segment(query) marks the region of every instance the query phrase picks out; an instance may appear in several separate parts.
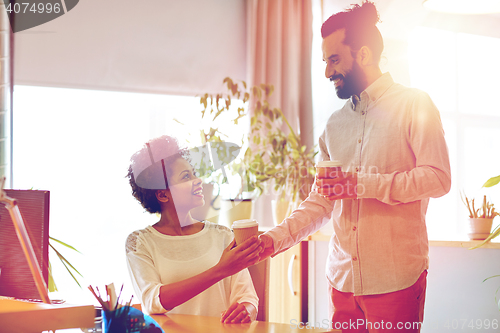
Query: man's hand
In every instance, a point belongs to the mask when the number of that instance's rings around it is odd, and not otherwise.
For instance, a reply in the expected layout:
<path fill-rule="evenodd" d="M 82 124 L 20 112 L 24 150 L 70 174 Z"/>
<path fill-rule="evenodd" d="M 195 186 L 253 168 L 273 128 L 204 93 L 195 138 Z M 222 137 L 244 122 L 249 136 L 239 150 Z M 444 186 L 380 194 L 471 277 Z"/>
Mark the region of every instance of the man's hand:
<path fill-rule="evenodd" d="M 248 323 L 256 319 L 257 311 L 254 306 L 250 303 L 245 302 L 241 303 L 236 302 L 232 304 L 227 310 L 222 313 L 221 320 L 222 323 Z"/>
<path fill-rule="evenodd" d="M 274 246 L 273 239 L 269 236 L 265 234 L 261 234 L 259 237 L 260 243 L 261 241 L 261 246 L 263 249 L 259 256 L 259 262 L 260 262 L 271 256 L 274 252 Z"/>
<path fill-rule="evenodd" d="M 358 197 L 357 173 L 345 173 L 343 172 L 339 174 L 339 177 L 330 179 L 316 179 L 317 192 L 323 196 L 327 199 L 331 201 L 341 199 L 354 199 Z"/>

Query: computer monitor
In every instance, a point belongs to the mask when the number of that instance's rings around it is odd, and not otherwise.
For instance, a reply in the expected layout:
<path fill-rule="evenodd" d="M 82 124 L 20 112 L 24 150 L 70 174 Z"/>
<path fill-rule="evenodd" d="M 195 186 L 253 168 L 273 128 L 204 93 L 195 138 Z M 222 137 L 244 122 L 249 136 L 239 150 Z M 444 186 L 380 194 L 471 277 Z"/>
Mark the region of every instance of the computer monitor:
<path fill-rule="evenodd" d="M 21 246 L 8 210 L 3 204 L 0 204 L 0 295 L 12 297 L 20 299 L 39 300 L 41 299 L 26 258 Z M 50 195 L 50 191 L 30 190 L 24 190 L 4 189 L 6 195 L 11 198 L 16 199 L 18 207 L 31 240 L 32 245 L 46 285 L 48 285 L 49 236 L 49 215 Z"/>

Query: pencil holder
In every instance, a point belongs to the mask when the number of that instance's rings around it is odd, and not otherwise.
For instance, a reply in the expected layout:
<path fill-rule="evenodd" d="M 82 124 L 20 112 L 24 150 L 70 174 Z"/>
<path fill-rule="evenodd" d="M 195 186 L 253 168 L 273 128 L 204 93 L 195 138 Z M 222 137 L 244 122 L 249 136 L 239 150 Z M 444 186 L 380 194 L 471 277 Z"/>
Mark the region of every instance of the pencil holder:
<path fill-rule="evenodd" d="M 102 310 L 102 332 L 105 333 L 165 333 L 154 320 L 150 317 L 141 312 L 141 311 L 129 306 L 124 306 L 112 311 Z"/>

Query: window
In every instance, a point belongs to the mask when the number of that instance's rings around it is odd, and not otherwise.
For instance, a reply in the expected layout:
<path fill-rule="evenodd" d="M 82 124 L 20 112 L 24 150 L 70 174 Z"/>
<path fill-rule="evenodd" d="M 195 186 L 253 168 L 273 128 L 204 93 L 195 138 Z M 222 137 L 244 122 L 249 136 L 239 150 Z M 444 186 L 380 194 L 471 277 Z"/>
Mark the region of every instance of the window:
<path fill-rule="evenodd" d="M 500 39 L 421 27 L 416 27 L 410 36 L 408 42 L 408 56 L 410 85 L 425 91 L 429 94 L 440 111 L 449 151 L 452 173 L 452 188 L 448 194 L 440 198 L 430 200 L 427 216 L 428 238 L 437 240 L 464 239 L 466 235 L 465 221 L 468 214 L 460 198 L 460 192 L 464 191 L 468 197 L 474 197 L 480 202 L 484 194 L 500 209 L 500 190 L 499 186 L 489 189 L 481 188 L 485 181 L 491 177 L 500 175 L 500 157 L 498 153 L 500 146 L 500 111 L 494 100 L 500 88 L 500 68 L 497 64 L 497 55 L 500 51 Z M 314 34 L 312 53 L 312 74 L 314 117 L 314 134 L 316 143 L 324 128 L 324 124 L 332 112 L 342 107 L 345 102 L 336 97 L 333 85 L 324 77 L 324 65 L 321 61 L 321 35 Z M 394 40 L 386 40 L 386 51 L 382 56 L 381 67 L 387 60 L 391 61 L 390 47 Z M 314 9 L 314 31 L 319 31 L 321 25 L 319 8 L 317 5 Z"/>
<path fill-rule="evenodd" d="M 172 120 L 174 117 L 185 124 L 193 124 L 189 120 L 200 111 L 199 101 L 196 97 L 173 96 L 40 87 L 15 86 L 14 99 L 14 188 L 49 190 L 51 194 L 50 235 L 75 247 L 82 255 L 61 249 L 68 259 L 84 276 L 81 290 L 51 252 L 51 260 L 57 285 L 64 300 L 80 303 L 85 299 L 91 304 L 95 301 L 86 288 L 89 284 L 102 285 L 113 282 L 118 286 L 125 282 L 124 296 L 132 293 L 124 252 L 125 239 L 129 233 L 157 221 L 157 217 L 146 213 L 130 193 L 130 187 L 125 177 L 128 168 L 130 156 L 151 138 L 167 133 L 178 137 L 181 142 L 188 139 L 188 133 L 195 133 L 197 124 L 191 127 L 184 126 Z"/>
<path fill-rule="evenodd" d="M 431 239 L 448 239 L 452 237 L 463 238 L 466 234 L 464 222 L 468 215 L 465 206 L 461 203 L 460 192 L 464 191 L 468 197 L 475 197 L 477 201 L 481 201 L 483 195 L 487 195 L 500 208 L 500 192 L 498 187 L 487 189 L 480 188 L 487 179 L 500 174 L 500 157 L 497 153 L 500 148 L 500 115 L 498 106 L 493 101 L 500 88 L 500 69 L 497 65 L 497 55 L 500 50 L 500 39 L 421 27 L 417 27 L 409 38 L 409 53 L 410 75 L 412 86 L 427 91 L 440 111 L 450 154 L 452 173 L 452 188 L 450 193 L 439 199 L 431 199 L 427 216 L 428 231 Z"/>

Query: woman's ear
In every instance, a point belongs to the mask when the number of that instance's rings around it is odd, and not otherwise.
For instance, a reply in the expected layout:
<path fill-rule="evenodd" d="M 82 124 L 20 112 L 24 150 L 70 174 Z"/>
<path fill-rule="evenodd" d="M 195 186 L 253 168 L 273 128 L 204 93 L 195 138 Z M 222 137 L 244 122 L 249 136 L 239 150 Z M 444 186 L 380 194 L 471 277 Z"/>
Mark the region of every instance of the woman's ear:
<path fill-rule="evenodd" d="M 170 195 L 169 190 L 157 190 L 155 194 L 157 199 L 159 202 L 163 202 L 165 203 L 169 201 L 170 199 Z"/>

